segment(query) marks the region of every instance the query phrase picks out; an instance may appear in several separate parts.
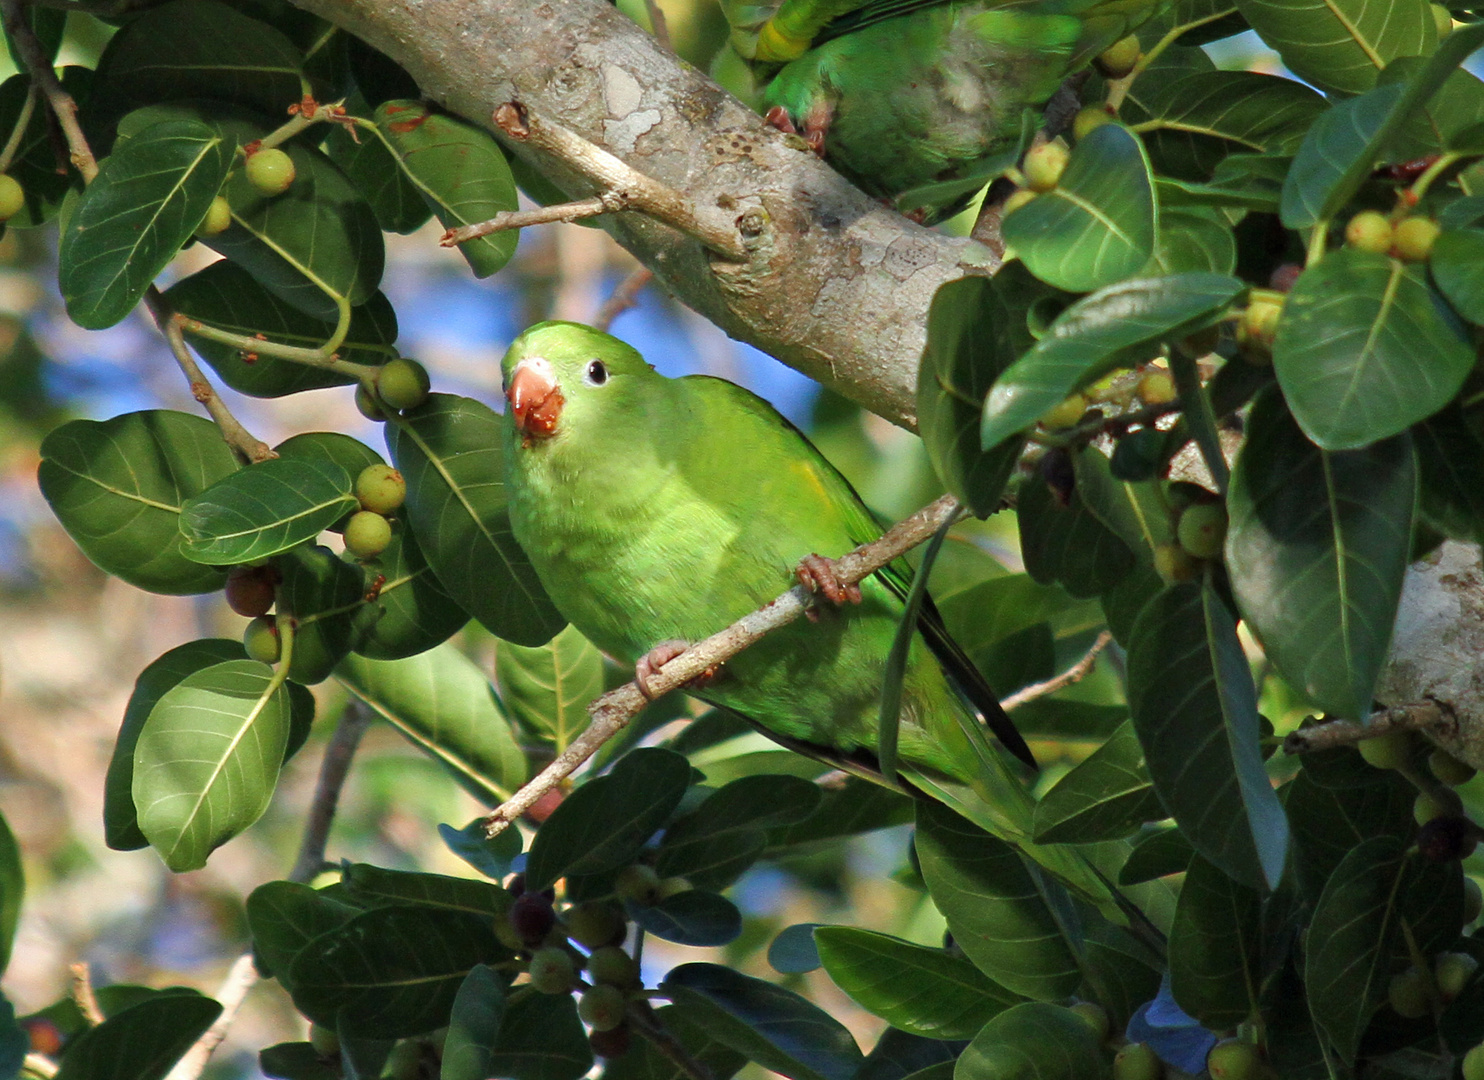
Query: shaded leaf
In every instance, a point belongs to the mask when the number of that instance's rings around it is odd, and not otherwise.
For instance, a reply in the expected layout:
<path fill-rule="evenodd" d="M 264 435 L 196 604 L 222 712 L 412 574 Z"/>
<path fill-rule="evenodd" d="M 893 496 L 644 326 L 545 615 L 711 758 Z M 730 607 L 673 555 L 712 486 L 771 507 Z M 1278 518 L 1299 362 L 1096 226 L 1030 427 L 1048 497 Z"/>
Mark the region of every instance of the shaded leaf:
<path fill-rule="evenodd" d="M 59 1080 L 160 1080 L 219 1016 L 223 1007 L 216 1001 L 194 993 L 158 994 L 115 1014 L 96 1027 L 89 1028 L 71 1042 L 54 1076 Z"/>
<path fill-rule="evenodd" d="M 1145 768 L 1144 754 L 1132 722 L 1126 720 L 1098 750 L 1078 764 L 1043 797 L 1036 807 L 1034 837 L 1038 843 L 1083 843 L 1123 838 L 1145 822 L 1165 816 Z"/>
<path fill-rule="evenodd" d="M 20 849 L 12 830 L 4 817 L 0 815 L 0 972 L 4 971 L 10 960 L 25 891 L 25 879 Z"/>
<path fill-rule="evenodd" d="M 486 836 L 481 820 L 477 819 L 460 830 L 441 823 L 438 827 L 440 835 L 448 849 L 479 872 L 498 881 L 510 872 L 514 859 L 521 854 L 522 838 L 518 829 L 506 829 L 492 838 Z"/>
<path fill-rule="evenodd" d="M 323 889 L 318 890 L 296 882 L 272 881 L 258 887 L 246 898 L 246 915 L 252 938 L 255 958 L 260 969 L 276 977 L 286 990 L 292 990 L 290 971 L 294 958 L 316 937 L 337 928 L 359 913 L 359 909 Z"/>
<path fill-rule="evenodd" d="M 393 870 L 362 863 L 343 865 L 342 880 L 347 898 L 365 907 L 409 904 L 499 918 L 507 913 L 514 899 L 508 891 L 490 882 L 438 874 Z"/>
<path fill-rule="evenodd" d="M 1180 1007 L 1207 1027 L 1218 1030 L 1235 1027 L 1257 1013 L 1256 995 L 1261 981 L 1262 899 L 1257 891 L 1236 882 L 1198 854 L 1192 860 L 1181 890 L 1169 942 L 1169 960 L 1172 992 Z"/>
<path fill-rule="evenodd" d="M 508 1002 L 500 1033 L 489 1059 L 489 1076 L 504 1077 L 510 1080 L 577 1080 L 592 1069 L 593 1056 L 571 995 L 528 994 Z"/>
<path fill-rule="evenodd" d="M 1015 1080 L 1101 1080 L 1109 1075 L 1109 1061 L 1090 1025 L 1067 1008 L 1040 1002 L 1026 1002 L 1008 1009 L 989 1021 L 965 1050 L 954 1073 L 955 1077 Z"/>
<path fill-rule="evenodd" d="M 736 940 L 742 931 L 742 915 L 731 901 L 714 892 L 692 888 L 658 900 L 652 905 L 629 905 L 629 916 L 642 930 L 665 940 L 688 946 L 722 946 Z"/>
<path fill-rule="evenodd" d="M 715 1037 L 705 1024 L 701 1015 L 683 1006 L 667 1005 L 656 1010 L 656 1018 L 671 1035 L 677 1038 L 693 1059 L 705 1066 L 712 1080 L 728 1080 L 746 1064 L 746 1058 Z M 684 1068 L 663 1054 L 648 1040 L 638 1040 L 627 1053 L 604 1064 L 604 1080 L 690 1080 Z"/>
<path fill-rule="evenodd" d="M 361 570 L 344 562 L 323 546 L 305 544 L 286 552 L 275 561 L 283 576 L 276 590 L 276 610 L 279 615 L 293 617 L 296 626 L 292 656 L 289 665 L 289 677 L 301 684 L 310 685 L 325 680 L 350 650 L 352 616 L 361 605 L 365 582 Z"/>
<path fill-rule="evenodd" d="M 441 1059 L 440 1080 L 482 1080 L 493 1075 L 492 1062 L 494 1047 L 500 1033 L 505 1012 L 505 979 L 489 966 L 479 965 L 471 969 L 458 990 L 452 1008 Z"/>
<path fill-rule="evenodd" d="M 1059 584 L 1074 597 L 1094 597 L 1112 589 L 1135 568 L 1136 560 L 1128 545 L 1089 511 L 1075 489 L 1067 505 L 1062 506 L 1046 484 L 1033 478 L 1021 486 L 1017 509 L 1022 555 L 1030 577 L 1042 585 Z"/>
<path fill-rule="evenodd" d="M 1118 876 L 1118 884 L 1128 886 L 1134 885 L 1172 874 L 1184 872 L 1195 851 L 1177 827 L 1172 825 L 1147 826 L 1133 841 L 1133 846 Z"/>
<path fill-rule="evenodd" d="M 1428 262 L 1433 281 L 1458 313 L 1475 324 L 1484 324 L 1484 229 L 1468 228 L 1442 232 L 1436 241 Z"/>

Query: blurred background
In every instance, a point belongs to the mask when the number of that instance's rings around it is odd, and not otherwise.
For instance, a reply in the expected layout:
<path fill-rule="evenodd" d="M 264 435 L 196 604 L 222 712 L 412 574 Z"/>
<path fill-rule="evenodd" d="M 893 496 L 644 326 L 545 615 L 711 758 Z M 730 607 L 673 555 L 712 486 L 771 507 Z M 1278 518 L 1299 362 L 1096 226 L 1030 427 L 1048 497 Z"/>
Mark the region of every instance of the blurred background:
<path fill-rule="evenodd" d="M 103 775 L 136 673 L 168 648 L 200 636 L 238 637 L 245 623 L 216 594 L 194 598 L 152 596 L 105 576 L 81 555 L 51 515 L 36 486 L 39 440 L 59 422 L 151 408 L 199 411 L 159 335 L 142 311 L 108 332 L 81 331 L 66 319 L 55 285 L 55 228 L 5 232 L 0 249 L 0 807 L 23 848 L 28 895 L 4 991 L 24 1015 L 66 994 L 69 963 L 86 962 L 96 983 L 189 984 L 210 993 L 247 942 L 241 901 L 252 888 L 289 871 L 326 734 L 347 697 L 332 679 L 315 688 L 320 716 L 310 745 L 290 762 L 268 815 L 196 873 L 171 875 L 152 851 L 114 852 L 102 843 Z M 588 321 L 638 266 L 599 229 L 562 224 L 525 231 L 511 266 L 487 281 L 475 281 L 458 253 L 439 247 L 436 223 L 409 237 L 389 236 L 384 290 L 399 315 L 399 351 L 428 365 L 436 389 L 500 404 L 498 362 L 510 340 L 528 324 L 548 317 Z M 611 326 L 668 376 L 703 371 L 750 386 L 807 430 L 878 512 L 898 518 L 938 494 L 918 440 L 839 399 L 646 286 Z M 766 976 L 760 947 L 791 923 L 847 921 L 931 944 L 941 940 L 942 923 L 919 892 L 893 878 L 905 871 L 905 831 L 898 828 L 752 873 L 733 891 L 750 924 L 730 953 Z M 329 857 L 456 874 L 468 871 L 438 840 L 437 823 L 465 824 L 483 810 L 435 764 L 379 724 L 362 744 L 330 842 Z M 355 410 L 350 389 L 337 387 L 267 402 L 221 391 L 245 426 L 270 443 L 309 430 L 344 430 L 384 452 L 381 432 Z M 302 1035 L 305 1026 L 272 982 L 259 985 L 212 1068 L 219 1075 L 256 1075 L 256 1049 Z M 663 0 L 672 40 L 684 59 L 707 68 L 727 31 L 713 0 Z M 809 995 L 842 1017 L 868 1048 L 880 1029 L 817 973 L 807 977 Z M 977 531 L 975 539 L 1010 571 L 1019 570 L 1012 515 L 1003 514 Z M 1273 57 L 1250 35 L 1211 46 L 1219 66 L 1276 68 Z M 71 33 L 60 62 L 92 65 L 107 29 L 90 20 L 84 33 Z M 667 946 L 646 951 L 656 973 L 709 952 Z M 173 281 L 216 257 L 198 245 L 184 253 L 170 272 Z M 476 656 L 488 657 L 489 640 L 466 632 L 465 643 Z M 643 0 L 623 0 L 618 6 L 647 26 Z M 971 213 L 943 228 L 966 230 Z"/>

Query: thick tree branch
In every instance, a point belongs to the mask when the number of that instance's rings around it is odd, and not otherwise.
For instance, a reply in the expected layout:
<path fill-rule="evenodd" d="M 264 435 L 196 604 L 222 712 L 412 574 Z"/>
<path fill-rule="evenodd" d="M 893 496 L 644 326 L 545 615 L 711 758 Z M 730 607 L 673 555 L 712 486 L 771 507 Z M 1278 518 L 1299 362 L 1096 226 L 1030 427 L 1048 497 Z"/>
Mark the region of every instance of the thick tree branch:
<path fill-rule="evenodd" d="M 590 725 L 539 774 L 482 820 L 488 835 L 497 835 L 576 769 L 656 698 L 681 686 L 721 664 L 767 634 L 797 619 L 816 602 L 815 596 L 800 584 L 714 635 L 690 647 L 663 665 L 648 681 L 648 697 L 634 681 L 599 696 L 589 707 Z M 855 584 L 928 539 L 947 522 L 957 520 L 965 511 L 954 497 L 946 495 L 903 520 L 878 539 L 833 560 L 836 576 L 842 585 Z"/>
<path fill-rule="evenodd" d="M 717 234 L 740 235 L 748 257 L 741 261 L 720 257 L 692 235 L 641 213 L 608 214 L 597 220 L 678 298 L 733 336 L 749 342 L 900 425 L 915 424 L 915 384 L 929 302 L 938 285 L 965 274 L 992 272 L 998 261 L 984 245 L 923 229 L 860 193 L 800 144 L 770 127 L 690 65 L 684 64 L 604 0 L 293 0 L 385 51 L 412 74 L 429 97 L 472 122 L 487 126 L 499 105 L 518 100 L 532 117 L 559 125 L 687 199 L 699 223 Z M 562 150 L 508 140 L 506 144 L 577 201 L 604 191 Z"/>

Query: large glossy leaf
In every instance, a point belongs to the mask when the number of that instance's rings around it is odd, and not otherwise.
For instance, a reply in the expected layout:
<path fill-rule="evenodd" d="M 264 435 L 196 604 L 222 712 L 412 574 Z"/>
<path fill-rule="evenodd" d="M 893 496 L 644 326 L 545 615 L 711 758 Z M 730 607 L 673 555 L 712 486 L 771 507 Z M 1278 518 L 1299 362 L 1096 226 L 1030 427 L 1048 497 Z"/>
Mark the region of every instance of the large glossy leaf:
<path fill-rule="evenodd" d="M 1342 787 L 1329 786 L 1317 777 L 1314 769 L 1306 767 L 1283 789 L 1285 809 L 1293 830 L 1295 882 L 1302 896 L 1310 903 L 1316 902 L 1335 869 L 1349 852 L 1365 840 L 1380 836 L 1389 836 L 1410 841 L 1416 830 L 1412 812 L 1416 789 L 1392 770 L 1365 769 L 1368 783 Z"/>
<path fill-rule="evenodd" d="M 1042 874 L 1032 872 L 1016 849 L 986 833 L 937 803 L 921 802 L 918 811 L 915 844 L 923 877 L 958 946 L 990 979 L 1016 993 L 1045 1000 L 1064 997 L 1075 990 L 1082 976 L 1061 920 L 1066 897 Z"/>
<path fill-rule="evenodd" d="M 164 99 L 215 98 L 253 107 L 271 116 L 280 116 L 303 95 L 299 70 L 302 59 L 299 49 L 279 30 L 216 0 L 174 0 L 128 21 L 112 39 L 99 64 L 100 76 L 110 92 L 126 101 L 151 102 Z"/>
<path fill-rule="evenodd" d="M 342 867 L 342 880 L 347 898 L 365 907 L 410 904 L 495 917 L 504 916 L 509 910 L 514 897 L 498 885 L 481 880 L 437 874 L 387 869 L 364 863 L 348 863 Z"/>
<path fill-rule="evenodd" d="M 1019 440 L 1011 440 L 987 453 L 981 449 L 978 432 L 982 400 L 1001 373 L 1035 342 L 1028 323 L 1032 304 L 1060 294 L 1037 280 L 1018 262 L 1010 262 L 992 278 L 969 277 L 943 285 L 934 296 L 928 318 L 928 342 L 918 376 L 917 399 L 919 429 L 937 472 L 948 488 L 976 514 L 987 515 L 997 509 L 1002 490 L 1020 450 Z"/>
<path fill-rule="evenodd" d="M 512 1080 L 578 1080 L 592 1069 L 593 1058 L 574 1000 L 570 995 L 529 994 L 508 1001 L 503 1023 L 489 1059 L 487 1076 L 508 1078 Z"/>
<path fill-rule="evenodd" d="M 1065 506 L 1042 480 L 1031 479 L 1021 486 L 1017 512 L 1022 554 L 1030 578 L 1043 585 L 1057 583 L 1075 598 L 1095 597 L 1113 588 L 1133 570 L 1138 563 L 1130 547 L 1089 510 L 1075 489 Z"/>
<path fill-rule="evenodd" d="M 9 962 L 25 890 L 25 879 L 21 859 L 21 853 L 15 837 L 4 817 L 0 815 L 0 972 L 4 971 Z"/>
<path fill-rule="evenodd" d="M 1052 286 L 1082 293 L 1106 286 L 1139 270 L 1153 253 L 1158 219 L 1148 158 L 1138 137 L 1117 124 L 1106 124 L 1079 141 L 1057 186 L 1004 218 L 1003 237 L 1036 276 Z"/>
<path fill-rule="evenodd" d="M 271 667 L 245 659 L 221 662 L 192 673 L 163 694 L 150 713 L 138 738 L 132 788 L 140 829 L 171 869 L 178 872 L 203 867 L 210 852 L 251 825 L 266 809 L 277 780 L 291 726 L 292 705 L 287 687 L 275 681 Z"/>
<path fill-rule="evenodd" d="M 1286 65 L 1303 79 L 1324 89 L 1360 94 L 1375 84 L 1379 70 L 1395 57 L 1430 53 L 1438 37 L 1426 0 L 1403 0 L 1378 3 L 1373 0 L 1301 0 L 1280 4 L 1259 0 L 1237 0 L 1237 7 L 1266 43 L 1278 51 Z"/>
<path fill-rule="evenodd" d="M 699 1013 L 679 1005 L 667 1005 L 656 1010 L 657 1021 L 689 1052 L 691 1060 L 700 1062 L 707 1070 L 712 1080 L 728 1080 L 746 1064 L 746 1058 L 720 1040 L 708 1029 Z M 686 1068 L 666 1056 L 647 1040 L 638 1040 L 624 1056 L 607 1061 L 604 1070 L 605 1080 L 691 1080 Z"/>
<path fill-rule="evenodd" d="M 468 398 L 433 393 L 425 404 L 406 414 L 386 432 L 390 454 L 408 482 L 407 512 L 424 554 L 446 588 L 471 615 L 499 637 L 528 646 L 542 645 L 558 632 L 564 624 L 510 530 L 503 479 L 501 418 L 486 406 Z"/>
<path fill-rule="evenodd" d="M 264 971 L 276 977 L 285 989 L 292 990 L 291 968 L 294 958 L 315 938 L 340 926 L 360 912 L 358 908 L 332 895 L 330 890 L 317 890 L 300 883 L 274 880 L 254 889 L 247 899 L 245 907 L 256 961 Z"/>
<path fill-rule="evenodd" d="M 136 678 L 109 764 L 105 782 L 103 814 L 106 844 L 116 850 L 132 850 L 148 846 L 148 841 L 139 828 L 132 790 L 136 746 L 145 722 L 161 696 L 191 674 L 218 663 L 246 658 L 241 641 L 217 638 L 192 641 L 168 651 L 149 664 Z"/>
<path fill-rule="evenodd" d="M 410 740 L 443 764 L 459 783 L 478 798 L 492 805 L 507 800 L 526 778 L 526 762 L 490 684 L 478 667 L 451 645 L 446 644 L 416 656 L 394 661 L 379 661 L 353 654 L 345 659 L 337 672 L 351 690 Z"/>
<path fill-rule="evenodd" d="M 528 732 L 551 744 L 559 754 L 588 724 L 587 706 L 604 691 L 602 658 L 597 649 L 572 626 L 568 626 L 544 646 L 528 647 L 499 640 L 496 646 L 496 681 L 505 705 Z"/>
<path fill-rule="evenodd" d="M 656 861 L 656 870 L 664 876 L 684 876 L 700 888 L 720 889 L 732 883 L 763 851 L 768 841 L 767 830 L 803 822 L 820 806 L 822 795 L 818 786 L 804 779 L 785 775 L 758 775 L 739 778 L 710 794 L 698 808 L 668 824 Z"/>
<path fill-rule="evenodd" d="M 1349 248 L 1332 251 L 1302 274 L 1288 296 L 1273 349 L 1274 370 L 1295 419 L 1308 437 L 1325 450 L 1351 450 L 1396 435 L 1441 409 L 1456 394 L 1474 364 L 1474 350 L 1465 327 L 1429 286 L 1424 267 Z"/>
<path fill-rule="evenodd" d="M 371 659 L 394 660 L 418 655 L 445 641 L 469 621 L 469 614 L 453 599 L 427 563 L 404 511 L 396 516 L 400 526 L 394 529 L 391 543 L 377 558 L 365 561 L 364 568 L 371 587 L 352 617 L 352 649 Z"/>
<path fill-rule="evenodd" d="M 1427 523 L 1447 536 L 1468 541 L 1484 539 L 1484 441 L 1464 410 L 1451 405 L 1412 430 L 1417 455 L 1420 485 L 1420 514 Z"/>
<path fill-rule="evenodd" d="M 490 917 L 411 905 L 369 909 L 312 941 L 292 962 L 291 977 L 295 1005 L 313 1021 L 351 1035 L 379 1038 L 392 1038 L 424 1033 L 446 1025 L 461 983 L 475 966 L 498 961 L 509 953 L 495 940 Z"/>
<path fill-rule="evenodd" d="M 371 209 L 347 177 L 321 152 L 294 143 L 284 147 L 295 165 L 295 182 L 281 194 L 267 195 L 253 186 L 242 169 L 235 173 L 223 192 L 232 207 L 232 225 L 224 232 L 203 240 L 206 244 L 246 269 L 265 289 L 303 313 L 323 321 L 337 320 L 340 302 L 353 306 L 369 303 L 379 285 L 384 265 L 384 239 Z"/>
<path fill-rule="evenodd" d="M 1192 272 L 1230 274 L 1235 270 L 1237 253 L 1236 240 L 1222 210 L 1199 206 L 1180 209 L 1167 209 L 1162 212 L 1157 250 L 1143 274 L 1170 274 Z"/>
<path fill-rule="evenodd" d="M 527 888 L 541 889 L 568 873 L 591 874 L 614 869 L 627 864 L 677 807 L 689 783 L 691 767 L 685 758 L 671 751 L 646 747 L 623 756 L 607 775 L 589 780 L 567 797 L 543 824 L 529 850 L 526 869 Z"/>
<path fill-rule="evenodd" d="M 970 1038 L 992 1017 L 1022 999 L 992 982 L 966 959 L 944 950 L 916 945 L 891 936 L 853 927 L 817 927 L 814 934 L 821 961 L 833 981 L 859 1005 L 901 1030 L 931 1038 L 950 1039 Z"/>
<path fill-rule="evenodd" d="M 357 187 L 370 204 L 383 231 L 410 234 L 427 222 L 432 215 L 431 209 L 392 151 L 382 139 L 359 130 L 353 136 L 350 130 L 337 127 L 326 140 L 324 150 Z M 348 110 L 358 117 L 372 118 L 375 110 L 355 93 L 346 103 Z"/>
<path fill-rule="evenodd" d="M 1274 393 L 1269 391 L 1255 403 L 1247 428 L 1248 439 L 1234 467 L 1229 503 L 1231 519 L 1227 542 L 1227 562 L 1238 607 L 1273 662 L 1289 682 L 1333 715 L 1361 719 L 1371 710 L 1373 688 L 1387 651 L 1408 557 L 1417 479 L 1410 439 L 1405 434 L 1357 451 L 1327 453 L 1307 442 Z"/>
<path fill-rule="evenodd" d="M 204 418 L 163 409 L 121 415 L 106 421 L 76 420 L 55 429 L 41 444 L 40 488 L 63 526 L 91 560 L 106 571 L 138 587 L 162 593 L 198 593 L 218 590 L 226 579 L 223 570 L 197 564 L 185 557 L 179 525 L 182 504 L 237 469 L 238 463 L 213 424 Z"/>
<path fill-rule="evenodd" d="M 259 462 L 228 476 L 186 502 L 180 515 L 180 529 L 185 538 L 184 553 L 197 562 L 219 565 L 245 563 L 282 552 L 310 540 L 359 506 L 352 492 L 353 479 L 338 463 L 325 459 L 277 458 Z"/>
<path fill-rule="evenodd" d="M 269 342 L 310 349 L 321 347 L 332 337 L 335 325 L 312 317 L 285 303 L 257 282 L 243 267 L 223 259 L 172 286 L 164 293 L 166 302 L 173 310 L 217 329 L 249 337 L 261 333 Z M 239 348 L 190 334 L 189 341 L 228 386 L 243 393 L 261 397 L 277 397 L 319 387 L 351 384 L 353 378 L 321 368 L 260 354 L 249 360 Z M 379 365 L 396 355 L 397 320 L 390 304 L 379 291 L 364 304 L 353 309 L 349 333 L 336 355 L 352 363 Z"/>
<path fill-rule="evenodd" d="M 1211 1029 L 1233 1028 L 1257 1013 L 1256 995 L 1262 979 L 1261 962 L 1262 949 L 1261 896 L 1257 891 L 1234 881 L 1214 865 L 1198 855 L 1193 857 L 1180 893 L 1169 942 L 1171 990 L 1179 1006 Z"/>
<path fill-rule="evenodd" d="M 364 576 L 360 569 L 348 564 L 321 545 L 304 544 L 284 553 L 274 561 L 283 577 L 276 589 L 276 612 L 295 619 L 294 647 L 288 674 L 297 683 L 309 685 L 324 681 L 349 651 L 352 629 L 352 616 L 359 609 L 365 587 Z"/>
<path fill-rule="evenodd" d="M 150 284 L 196 229 L 228 174 L 235 148 L 225 142 L 215 130 L 193 120 L 164 123 L 145 130 L 107 157 L 70 216 L 59 245 L 59 285 L 71 319 L 86 329 L 104 329 L 120 321 L 135 307 Z"/>
<path fill-rule="evenodd" d="M 985 399 L 980 444 L 990 448 L 1027 427 L 1078 388 L 1119 366 L 1149 358 L 1160 340 L 1178 338 L 1211 322 L 1246 289 L 1240 280 L 1223 274 L 1188 273 L 1119 282 L 1077 302 L 1060 315 L 1036 344 L 1001 375 Z"/>
<path fill-rule="evenodd" d="M 1091 1026 L 1067 1008 L 1040 1002 L 1025 1002 L 1001 1013 L 987 1023 L 961 1055 L 953 1074 L 955 1080 L 1102 1080 L 1110 1075 L 1109 1060 Z"/>
<path fill-rule="evenodd" d="M 1288 827 L 1263 765 L 1255 689 L 1233 618 L 1212 589 L 1189 583 L 1168 588 L 1148 602 L 1135 623 L 1128 649 L 1128 697 L 1155 790 L 1196 850 L 1236 880 L 1257 889 L 1275 886 L 1285 865 Z"/>
<path fill-rule="evenodd" d="M 1475 324 L 1484 324 L 1484 229 L 1468 228 L 1445 232 L 1438 237 L 1429 260 L 1433 281 L 1459 314 Z"/>
<path fill-rule="evenodd" d="M 1166 816 L 1150 781 L 1144 761 L 1144 753 L 1131 721 L 1125 721 L 1099 749 L 1080 763 L 1058 782 L 1039 802 L 1036 809 L 1034 837 L 1038 843 L 1080 843 L 1122 838 L 1131 834 L 1142 824 Z"/>
<path fill-rule="evenodd" d="M 400 164 L 444 226 L 451 229 L 493 218 L 498 212 L 517 209 L 517 191 L 505 155 L 489 133 L 448 114 L 435 112 L 419 101 L 395 100 L 382 103 L 376 110 L 377 125 L 396 151 Z M 486 277 L 503 267 L 514 253 L 518 237 L 516 232 L 507 230 L 466 242 L 458 247 L 477 277 Z"/>
<path fill-rule="evenodd" d="M 505 979 L 488 965 L 479 965 L 470 970 L 459 989 L 452 1006 L 447 1036 L 444 1041 L 439 1080 L 483 1080 L 494 1075 L 492 1068 L 493 1047 L 500 1033 L 505 1012 Z"/>
<path fill-rule="evenodd" d="M 713 1037 L 765 1068 L 794 1080 L 852 1080 L 863 1058 L 850 1033 L 839 1022 L 801 996 L 782 988 L 714 964 L 690 963 L 671 969 L 658 987 L 669 998 L 695 1015 Z"/>
<path fill-rule="evenodd" d="M 60 1080 L 160 1080 L 222 1013 L 220 1003 L 195 993 L 158 994 L 115 1014 L 96 1027 L 89 1028 L 71 1042 L 54 1077 Z"/>

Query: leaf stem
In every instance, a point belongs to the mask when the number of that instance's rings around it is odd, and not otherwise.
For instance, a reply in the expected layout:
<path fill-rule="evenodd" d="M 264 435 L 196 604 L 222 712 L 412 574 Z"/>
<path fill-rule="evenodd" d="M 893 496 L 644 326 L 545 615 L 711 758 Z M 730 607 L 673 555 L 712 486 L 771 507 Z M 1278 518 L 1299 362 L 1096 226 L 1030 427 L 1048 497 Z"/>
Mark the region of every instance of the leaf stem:
<path fill-rule="evenodd" d="M 1420 202 L 1431 186 L 1444 171 L 1467 155 L 1455 152 L 1445 152 L 1420 175 L 1408 190 L 1407 197 L 1404 201 L 1408 210 Z M 1398 211 L 1404 213 L 1399 204 Z"/>
<path fill-rule="evenodd" d="M 0 173 L 8 172 L 33 115 L 38 97 L 38 92 L 34 84 L 28 92 L 24 105 L 0 155 Z"/>
<path fill-rule="evenodd" d="M 335 297 L 337 308 L 337 323 L 332 335 L 323 345 L 313 348 L 295 346 L 221 329 L 187 316 L 177 314 L 174 319 L 189 333 L 260 356 L 267 356 L 341 374 L 361 381 L 375 376 L 377 367 L 341 359 L 334 354 L 348 336 L 351 317 L 351 307 L 344 297 Z"/>
<path fill-rule="evenodd" d="M 1178 348 L 1171 351 L 1169 362 L 1179 395 L 1182 413 L 1219 493 L 1225 498 L 1229 482 L 1229 469 L 1222 450 L 1215 415 L 1201 382 L 1197 361 Z"/>
<path fill-rule="evenodd" d="M 63 87 L 26 17 L 27 4 L 22 0 L 0 0 L 0 5 L 5 29 L 20 55 L 26 70 L 35 85 L 47 99 L 64 134 L 72 163 L 80 172 L 85 183 L 91 183 L 100 170 L 78 120 L 78 109 L 75 101 Z"/>

